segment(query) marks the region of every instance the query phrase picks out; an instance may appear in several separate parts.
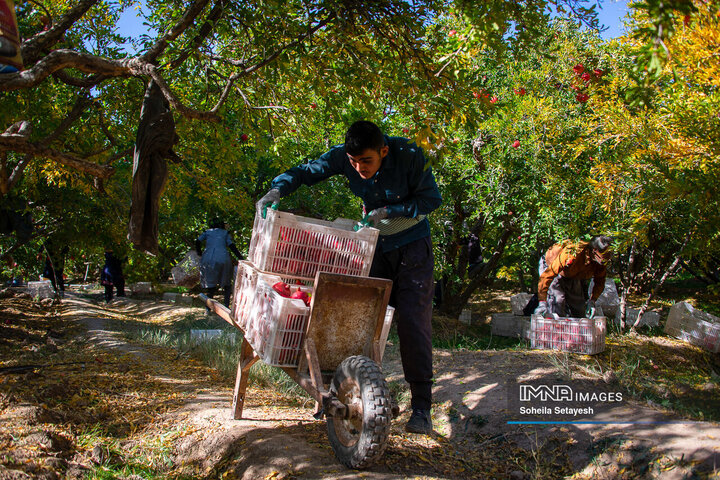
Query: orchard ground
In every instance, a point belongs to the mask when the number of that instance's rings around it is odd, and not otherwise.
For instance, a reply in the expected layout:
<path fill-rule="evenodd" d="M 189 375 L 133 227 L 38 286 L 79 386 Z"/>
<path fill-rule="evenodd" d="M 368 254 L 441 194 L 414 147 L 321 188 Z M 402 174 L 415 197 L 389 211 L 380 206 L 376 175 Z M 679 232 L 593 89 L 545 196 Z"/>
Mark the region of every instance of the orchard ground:
<path fill-rule="evenodd" d="M 38 303 L 20 294 L 0 301 L 0 479 L 41 478 L 155 479 L 226 478 L 256 479 L 309 478 L 433 479 L 508 478 L 720 478 L 720 358 L 664 335 L 608 335 L 606 351 L 594 357 L 530 350 L 520 342 L 489 337 L 488 314 L 509 310 L 509 291 L 493 290 L 475 298 L 471 306 L 477 325 L 465 326 L 437 317 L 435 360 L 434 415 L 435 433 L 429 436 L 408 434 L 402 428 L 408 417 L 409 398 L 395 341 L 387 346 L 383 370 L 403 413 L 393 422 L 387 450 L 381 462 L 363 472 L 347 470 L 336 461 L 327 438 L 325 422 L 313 419 L 313 402 L 305 395 L 282 388 L 258 372 L 251 380 L 243 420 L 233 420 L 230 411 L 234 373 L 232 369 L 212 368 L 206 362 L 238 349 L 168 342 L 182 328 L 223 328 L 223 321 L 208 321 L 199 307 L 180 307 L 151 297 L 120 299 L 106 306 L 99 291 L 88 294 L 69 293 L 61 303 Z M 534 381 L 623 393 L 623 401 L 601 413 L 602 424 L 513 425 L 508 381 Z"/>

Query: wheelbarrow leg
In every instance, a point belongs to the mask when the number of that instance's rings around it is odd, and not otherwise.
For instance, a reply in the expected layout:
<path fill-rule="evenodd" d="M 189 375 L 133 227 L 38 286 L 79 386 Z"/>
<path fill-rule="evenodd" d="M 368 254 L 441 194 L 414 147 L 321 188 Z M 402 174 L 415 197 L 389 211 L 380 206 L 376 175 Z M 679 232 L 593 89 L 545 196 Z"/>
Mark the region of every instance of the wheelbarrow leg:
<path fill-rule="evenodd" d="M 325 389 L 324 386 L 315 344 L 311 338 L 307 338 L 305 341 L 305 352 L 308 364 L 308 367 L 312 383 L 315 388 L 321 395 L 325 393 Z M 317 419 L 322 411 L 322 406 L 320 402 L 316 400 L 315 405 L 315 411 L 314 415 Z"/>
<path fill-rule="evenodd" d="M 234 391 L 233 400 L 233 418 L 237 420 L 242 419 L 242 412 L 244 404 L 246 388 L 248 383 L 249 371 L 251 367 L 259 358 L 254 352 L 247 340 L 243 339 L 241 347 L 241 357 L 238 366 Z"/>

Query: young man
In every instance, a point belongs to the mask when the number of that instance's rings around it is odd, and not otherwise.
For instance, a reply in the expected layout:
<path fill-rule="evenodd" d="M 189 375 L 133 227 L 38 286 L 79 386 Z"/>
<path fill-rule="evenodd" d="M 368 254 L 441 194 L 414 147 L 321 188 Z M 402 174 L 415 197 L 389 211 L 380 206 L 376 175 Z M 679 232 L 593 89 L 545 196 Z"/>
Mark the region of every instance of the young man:
<path fill-rule="evenodd" d="M 560 316 L 583 317 L 592 318 L 595 313 L 595 303 L 604 290 L 606 274 L 606 265 L 612 257 L 611 247 L 612 239 L 604 235 L 592 236 L 590 241 L 576 244 L 569 241 L 553 245 L 540 260 L 540 277 L 538 285 L 538 295 L 539 305 L 535 310 L 534 314 L 556 314 Z M 592 294 L 588 301 L 588 281 L 592 278 L 594 282 Z"/>
<path fill-rule="evenodd" d="M 367 220 L 381 231 L 371 269 L 370 276 L 393 280 L 390 303 L 394 306 L 405 378 L 410 385 L 412 414 L 406 426 L 407 431 L 415 433 L 428 433 L 432 431 L 431 410 L 432 360 L 431 329 L 434 261 L 427 215 L 441 204 L 442 200 L 429 164 L 425 159 L 422 149 L 404 138 L 384 136 L 376 125 L 368 121 L 358 121 L 351 125 L 346 134 L 345 143 L 334 147 L 316 160 L 290 169 L 273 180 L 270 191 L 257 203 L 258 214 L 266 206 L 295 191 L 301 185 L 313 185 L 334 175 L 346 175 L 351 191 L 363 200 Z"/>

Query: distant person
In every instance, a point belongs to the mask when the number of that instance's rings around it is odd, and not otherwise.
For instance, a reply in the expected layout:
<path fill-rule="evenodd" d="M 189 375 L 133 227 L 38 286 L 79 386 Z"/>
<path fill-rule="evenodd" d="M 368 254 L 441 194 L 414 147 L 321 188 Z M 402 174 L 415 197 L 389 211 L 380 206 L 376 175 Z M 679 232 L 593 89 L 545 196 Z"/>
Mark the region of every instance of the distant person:
<path fill-rule="evenodd" d="M 107 304 L 113 300 L 113 286 L 117 291 L 117 297 L 125 297 L 125 281 L 121 264 L 127 261 L 127 257 L 121 259 L 116 256 L 111 248 L 106 248 L 104 255 L 106 260 L 101 272 L 101 282 L 105 289 L 104 297 Z"/>
<path fill-rule="evenodd" d="M 42 277 L 50 280 L 54 291 L 59 297 L 64 297 L 65 288 L 64 279 L 64 269 L 65 257 L 69 251 L 68 245 L 60 248 L 54 244 L 52 240 L 49 239 L 42 244 L 40 254 L 44 253 L 45 261 Z"/>
<path fill-rule="evenodd" d="M 217 218 L 209 222 L 209 229 L 202 233 L 195 242 L 196 251 L 201 257 L 200 265 L 201 279 L 201 286 L 207 290 L 208 296 L 212 298 L 216 293 L 219 287 L 224 287 L 224 305 L 229 307 L 231 295 L 231 288 L 234 265 L 228 249 L 240 260 L 244 258 L 236 247 L 230 234 L 225 228 L 224 222 Z M 205 242 L 205 250 L 202 249 L 202 242 Z"/>
<path fill-rule="evenodd" d="M 540 260 L 540 277 L 538 285 L 538 296 L 539 304 L 533 313 L 542 315 L 555 314 L 562 317 L 591 318 L 595 315 L 595 303 L 605 289 L 606 267 L 612 256 L 612 238 L 604 235 L 595 235 L 587 242 L 574 242 L 567 240 L 560 244 L 553 245 Z M 592 295 L 588 298 L 589 279 L 594 279 Z"/>

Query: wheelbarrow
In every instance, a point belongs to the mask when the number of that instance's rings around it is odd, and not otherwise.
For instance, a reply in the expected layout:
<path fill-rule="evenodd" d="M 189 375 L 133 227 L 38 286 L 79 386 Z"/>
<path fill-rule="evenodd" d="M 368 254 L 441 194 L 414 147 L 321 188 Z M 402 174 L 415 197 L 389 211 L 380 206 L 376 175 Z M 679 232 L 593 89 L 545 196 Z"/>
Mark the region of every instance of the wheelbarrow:
<path fill-rule="evenodd" d="M 393 281 L 377 278 L 319 272 L 315 276 L 308 320 L 303 335 L 297 366 L 280 366 L 284 371 L 316 401 L 315 418 L 326 418 L 329 440 L 338 460 L 347 467 L 355 469 L 366 468 L 382 457 L 386 447 L 392 418 L 398 416 L 399 410 L 392 400 L 381 368 L 381 364 L 391 318 L 386 313 Z M 230 309 L 205 295 L 201 295 L 207 307 L 229 323 L 243 332 L 240 360 L 238 366 L 232 405 L 234 419 L 241 419 L 250 368 L 260 357 L 247 340 L 239 321 Z"/>

